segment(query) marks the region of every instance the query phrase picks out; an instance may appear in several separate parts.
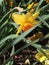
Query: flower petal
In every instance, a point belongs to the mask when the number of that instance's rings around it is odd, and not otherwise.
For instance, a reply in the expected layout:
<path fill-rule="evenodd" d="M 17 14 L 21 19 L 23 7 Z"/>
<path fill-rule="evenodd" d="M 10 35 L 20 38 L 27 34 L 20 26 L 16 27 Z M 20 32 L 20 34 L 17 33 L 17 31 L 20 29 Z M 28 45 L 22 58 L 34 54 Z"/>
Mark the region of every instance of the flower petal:
<path fill-rule="evenodd" d="M 37 53 L 35 56 L 36 59 L 38 59 L 38 61 L 42 62 L 46 60 L 46 57 L 41 53 Z"/>
<path fill-rule="evenodd" d="M 17 24 L 21 25 L 23 22 L 24 20 L 25 22 L 25 16 L 23 15 L 18 14 L 14 13 L 13 12 L 12 17 L 13 21 Z"/>

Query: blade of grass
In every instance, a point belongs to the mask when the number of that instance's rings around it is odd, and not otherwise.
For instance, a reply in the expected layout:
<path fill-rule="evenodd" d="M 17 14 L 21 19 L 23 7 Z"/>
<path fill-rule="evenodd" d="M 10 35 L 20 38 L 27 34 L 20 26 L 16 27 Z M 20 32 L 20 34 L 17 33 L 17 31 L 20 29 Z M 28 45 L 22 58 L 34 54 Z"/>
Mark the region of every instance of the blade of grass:
<path fill-rule="evenodd" d="M 3 20 L 8 14 L 16 9 L 16 7 L 15 7 L 8 12 L 1 18 L 0 22 L 0 24 Z"/>
<path fill-rule="evenodd" d="M 45 35 L 47 36 L 44 37 L 44 39 L 49 38 L 49 33 Z"/>
<path fill-rule="evenodd" d="M 40 6 L 43 2 L 45 0 L 40 0 L 37 7 L 35 12 L 37 12 L 39 10 Z"/>
<path fill-rule="evenodd" d="M 49 14 L 47 15 L 43 15 L 40 17 L 44 19 L 42 20 L 45 20 L 49 19 Z"/>
<path fill-rule="evenodd" d="M 39 15 L 41 15 L 49 9 L 49 4 L 46 5 L 41 8 L 40 9 L 41 14 Z"/>
<path fill-rule="evenodd" d="M 29 5 L 32 1 L 33 0 L 28 0 L 30 1 L 26 4 Z"/>
<path fill-rule="evenodd" d="M 23 33 L 14 41 L 13 45 L 14 45 L 24 38 L 25 37 L 32 31 L 38 26 L 41 24 L 39 24 L 31 28 L 25 32 Z"/>
<path fill-rule="evenodd" d="M 0 29 L 8 23 L 8 19 L 4 22 L 6 23 L 3 23 L 0 27 Z"/>
<path fill-rule="evenodd" d="M 6 40 L 16 38 L 16 35 L 14 34 L 12 35 L 10 35 L 6 37 L 2 40 L 0 42 L 0 47 L 3 43 L 4 46 L 4 43 Z"/>
<path fill-rule="evenodd" d="M 26 43 L 27 43 L 36 48 L 45 56 L 49 59 L 49 58 L 45 52 L 43 50 L 41 45 L 35 43 L 35 45 L 31 40 L 27 40 L 26 38 Z M 35 42 L 39 41 L 38 40 L 38 39 L 34 41 Z"/>
<path fill-rule="evenodd" d="M 49 28 L 49 24 L 47 24 L 45 20 L 42 20 L 44 19 L 38 16 L 38 19 L 45 25 Z"/>
<path fill-rule="evenodd" d="M 12 22 L 10 23 L 8 24 L 10 24 L 14 26 L 14 27 L 18 29 L 19 26 L 16 24 Z"/>
<path fill-rule="evenodd" d="M 4 43 L 6 40 L 16 38 L 15 42 L 12 44 L 14 45 L 20 41 L 26 36 L 33 30 L 38 26 L 39 26 L 39 24 L 31 28 L 25 32 L 18 36 L 14 35 L 10 35 L 5 38 L 4 39 L 0 41 L 0 49 L 4 44 Z"/>

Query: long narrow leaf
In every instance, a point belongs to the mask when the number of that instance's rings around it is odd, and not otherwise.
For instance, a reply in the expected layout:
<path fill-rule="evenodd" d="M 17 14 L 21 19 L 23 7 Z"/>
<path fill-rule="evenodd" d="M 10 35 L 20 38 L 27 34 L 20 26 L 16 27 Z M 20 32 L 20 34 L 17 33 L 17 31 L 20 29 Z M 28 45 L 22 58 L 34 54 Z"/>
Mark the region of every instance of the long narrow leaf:
<path fill-rule="evenodd" d="M 15 42 L 12 44 L 14 45 L 20 41 L 27 35 L 39 25 L 40 24 L 37 25 L 33 27 L 28 30 L 17 37 L 16 35 L 10 35 L 8 36 L 2 40 L 1 39 L 0 45 L 0 49 L 4 44 L 4 43 L 6 40 L 16 38 Z"/>

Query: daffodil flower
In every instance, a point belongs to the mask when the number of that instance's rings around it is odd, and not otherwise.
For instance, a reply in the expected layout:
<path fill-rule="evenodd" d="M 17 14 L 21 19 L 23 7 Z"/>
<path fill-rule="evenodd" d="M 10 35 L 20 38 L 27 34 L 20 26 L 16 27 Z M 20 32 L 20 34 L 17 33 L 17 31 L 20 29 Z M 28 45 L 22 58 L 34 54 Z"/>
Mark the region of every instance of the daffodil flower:
<path fill-rule="evenodd" d="M 33 41 L 39 38 L 42 39 L 44 36 L 42 32 L 37 32 L 39 33 L 34 33 L 33 36 L 32 36 L 27 39 L 31 39 L 29 40 Z"/>
<path fill-rule="evenodd" d="M 45 61 L 47 59 L 46 55 L 45 57 L 41 52 L 38 52 L 35 56 L 36 59 L 41 62 Z M 49 51 L 48 50 L 44 50 L 47 55 L 49 58 Z"/>
<path fill-rule="evenodd" d="M 46 60 L 46 57 L 41 53 L 37 53 L 35 56 L 35 57 L 38 61 L 42 62 Z"/>
<path fill-rule="evenodd" d="M 34 26 L 39 23 L 37 20 L 35 20 L 39 15 L 40 12 L 37 12 L 33 14 L 29 12 L 23 15 L 14 13 L 13 12 L 12 17 L 13 21 L 17 24 L 20 25 L 16 34 L 17 36 L 21 31 L 21 29 L 22 31 L 24 27 L 27 23 L 27 26 L 29 22 L 31 25 L 31 27 Z M 30 28 L 29 26 L 28 30 Z M 27 30 L 27 29 L 26 28 L 26 30 Z"/>

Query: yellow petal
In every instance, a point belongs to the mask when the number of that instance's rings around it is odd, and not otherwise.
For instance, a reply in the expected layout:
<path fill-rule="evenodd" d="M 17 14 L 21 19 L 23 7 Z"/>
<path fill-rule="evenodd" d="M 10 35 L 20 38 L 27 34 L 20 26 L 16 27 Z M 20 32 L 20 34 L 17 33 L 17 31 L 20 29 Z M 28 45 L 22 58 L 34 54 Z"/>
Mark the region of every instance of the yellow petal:
<path fill-rule="evenodd" d="M 33 19 L 32 13 L 28 12 L 28 14 L 27 12 L 25 16 L 26 22 L 29 22 L 30 23 Z"/>
<path fill-rule="evenodd" d="M 33 14 L 33 20 L 37 18 L 39 16 L 40 12 L 37 12 Z"/>
<path fill-rule="evenodd" d="M 24 20 L 25 22 L 25 16 L 23 15 L 18 14 L 14 13 L 13 12 L 12 17 L 13 21 L 17 24 L 21 25 L 23 22 Z"/>
<path fill-rule="evenodd" d="M 37 53 L 35 56 L 35 57 L 38 61 L 42 62 L 46 60 L 46 57 L 41 53 Z"/>
<path fill-rule="evenodd" d="M 30 22 L 34 22 L 35 19 L 39 16 L 40 12 L 37 12 L 33 14 L 29 12 L 27 13 L 26 13 L 25 17 L 26 21 L 32 23 Z"/>
<path fill-rule="evenodd" d="M 45 56 L 40 52 L 38 52 L 35 56 L 35 58 L 41 62 L 45 61 L 47 59 L 46 56 Z M 49 59 L 49 50 L 43 50 L 46 54 L 48 57 Z"/>
<path fill-rule="evenodd" d="M 34 7 L 38 5 L 38 3 L 33 4 L 35 3 L 33 1 L 32 3 L 28 5 L 27 9 L 30 9 L 33 5 Z"/>
<path fill-rule="evenodd" d="M 33 6 L 34 2 L 30 4 L 29 4 L 27 8 L 28 9 L 29 9 Z"/>
<path fill-rule="evenodd" d="M 40 23 L 38 22 L 40 21 L 34 20 L 31 22 L 33 26 L 34 26 Z"/>
<path fill-rule="evenodd" d="M 40 58 L 40 62 L 42 62 L 46 60 L 46 57 L 44 56 Z"/>
<path fill-rule="evenodd" d="M 26 12 L 25 18 L 27 22 L 28 20 L 28 19 L 32 17 L 32 13 L 28 12 L 27 14 Z"/>

